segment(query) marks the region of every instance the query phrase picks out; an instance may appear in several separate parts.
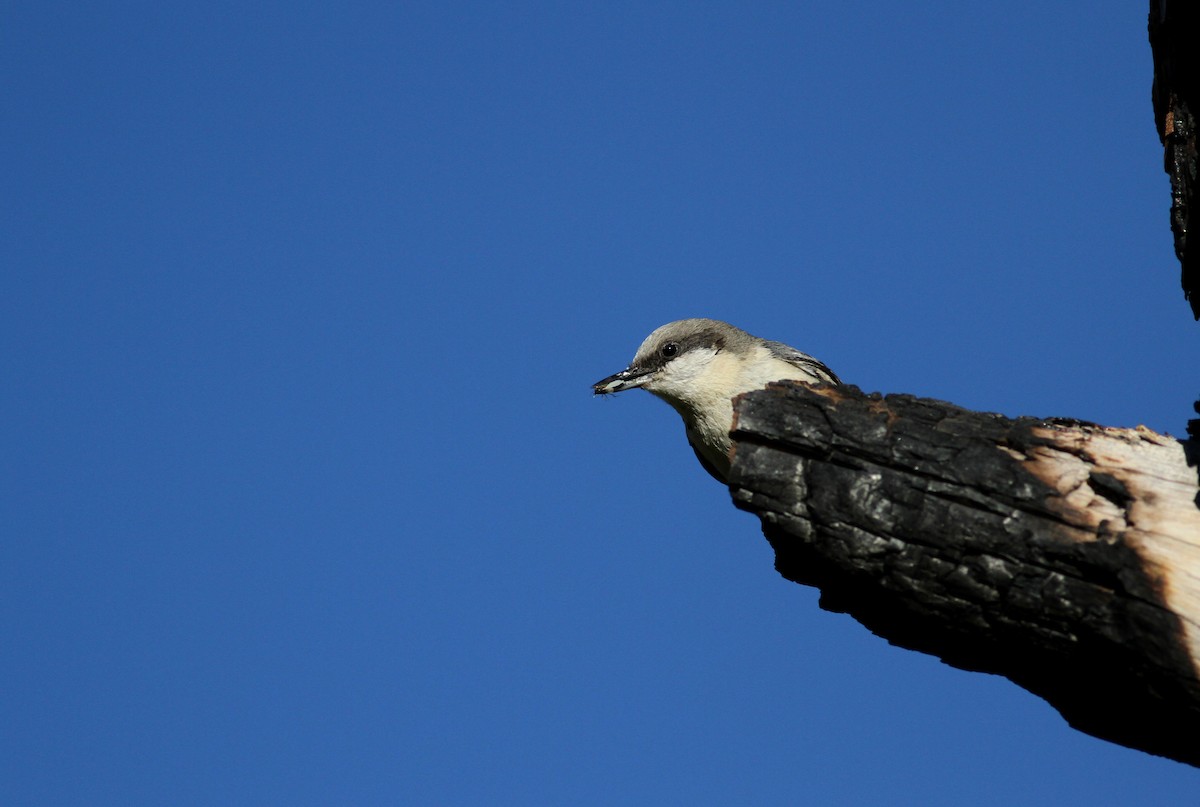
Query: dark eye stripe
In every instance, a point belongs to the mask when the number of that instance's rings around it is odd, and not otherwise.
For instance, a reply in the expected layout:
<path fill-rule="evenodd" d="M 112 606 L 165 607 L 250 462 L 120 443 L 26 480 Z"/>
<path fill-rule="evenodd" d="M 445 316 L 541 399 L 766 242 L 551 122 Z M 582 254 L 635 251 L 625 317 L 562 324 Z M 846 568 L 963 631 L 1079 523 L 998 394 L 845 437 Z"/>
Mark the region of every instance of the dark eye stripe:
<path fill-rule="evenodd" d="M 725 346 L 725 340 L 719 333 L 709 330 L 702 330 L 697 332 L 685 334 L 676 341 L 670 341 L 663 344 L 642 359 L 639 366 L 649 372 L 660 369 L 676 357 L 683 355 L 694 349 L 701 348 L 711 348 L 719 353 Z"/>

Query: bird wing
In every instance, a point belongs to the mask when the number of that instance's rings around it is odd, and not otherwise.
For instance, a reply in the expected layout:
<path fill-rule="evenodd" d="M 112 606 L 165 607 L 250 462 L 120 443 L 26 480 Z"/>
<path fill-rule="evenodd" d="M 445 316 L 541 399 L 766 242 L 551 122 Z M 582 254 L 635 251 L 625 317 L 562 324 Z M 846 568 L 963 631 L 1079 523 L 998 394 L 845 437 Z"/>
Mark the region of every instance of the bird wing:
<path fill-rule="evenodd" d="M 814 375 L 819 379 L 837 384 L 842 383 L 837 375 L 823 363 L 813 357 L 798 350 L 784 343 L 764 340 L 764 345 L 778 358 L 796 367 Z"/>

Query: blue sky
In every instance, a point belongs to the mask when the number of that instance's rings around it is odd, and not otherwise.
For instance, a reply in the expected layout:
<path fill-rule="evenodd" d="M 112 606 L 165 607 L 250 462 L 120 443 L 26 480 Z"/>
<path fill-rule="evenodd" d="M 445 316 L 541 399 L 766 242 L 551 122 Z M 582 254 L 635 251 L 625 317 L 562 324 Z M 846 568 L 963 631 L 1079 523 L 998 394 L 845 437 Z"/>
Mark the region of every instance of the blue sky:
<path fill-rule="evenodd" d="M 5 169 L 0 285 L 4 371 L 0 570 L 2 802 L 15 805 L 510 804 L 1163 804 L 1195 799 L 1198 771 L 1076 733 L 1044 702 L 1000 678 L 958 671 L 878 639 L 848 617 L 819 611 L 816 592 L 780 579 L 757 523 L 696 465 L 674 412 L 642 392 L 597 401 L 588 385 L 623 367 L 650 329 L 681 316 L 713 316 L 811 352 L 863 389 L 930 396 L 1009 415 L 1068 416 L 1182 434 L 1194 395 L 1200 336 L 1181 295 L 1168 225 L 1168 185 L 1152 120 L 1145 4 L 1105 1 L 1086 13 L 1039 3 L 416 3 L 10 4 L 0 38 Z"/>

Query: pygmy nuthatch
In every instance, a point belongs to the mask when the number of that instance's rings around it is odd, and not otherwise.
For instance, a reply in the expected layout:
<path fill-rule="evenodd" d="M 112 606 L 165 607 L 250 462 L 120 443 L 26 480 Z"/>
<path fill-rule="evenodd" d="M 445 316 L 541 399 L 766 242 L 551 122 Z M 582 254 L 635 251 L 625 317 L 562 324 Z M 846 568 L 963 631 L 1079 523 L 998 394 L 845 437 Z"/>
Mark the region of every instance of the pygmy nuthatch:
<path fill-rule="evenodd" d="M 704 468 L 719 481 L 726 482 L 730 466 L 732 415 L 732 399 L 742 393 L 765 387 L 769 382 L 790 379 L 811 383 L 822 382 L 841 383 L 837 376 L 820 361 L 785 344 L 761 339 L 720 320 L 694 318 L 671 322 L 656 329 L 640 345 L 629 367 L 594 384 L 595 394 L 611 394 L 640 386 L 670 404 L 683 417 L 688 440 Z"/>

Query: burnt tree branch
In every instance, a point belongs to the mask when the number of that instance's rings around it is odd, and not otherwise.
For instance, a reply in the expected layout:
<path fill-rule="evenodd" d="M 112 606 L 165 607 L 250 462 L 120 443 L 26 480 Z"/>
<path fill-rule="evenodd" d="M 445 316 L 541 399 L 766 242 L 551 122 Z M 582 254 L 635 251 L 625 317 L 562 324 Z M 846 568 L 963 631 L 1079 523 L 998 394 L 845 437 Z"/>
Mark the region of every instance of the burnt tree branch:
<path fill-rule="evenodd" d="M 1181 264 L 1181 283 L 1195 317 L 1200 320 L 1200 243 L 1188 238 L 1190 227 L 1190 213 L 1197 191 L 1197 116 L 1200 112 L 1200 21 L 1200 9 L 1194 0 L 1151 0 L 1148 28 L 1154 67 L 1152 97 L 1156 126 L 1164 151 L 1164 168 L 1170 177 L 1171 187 L 1170 217 L 1176 254 Z"/>
<path fill-rule="evenodd" d="M 731 488 L 736 506 L 757 514 L 776 553 L 776 567 L 787 579 L 820 588 L 822 608 L 849 614 L 893 644 L 936 655 L 957 668 L 1001 674 L 1048 701 L 1076 728 L 1111 741 L 1200 766 L 1200 514 L 1200 480 L 1188 444 L 1144 429 L 1115 429 L 1074 421 L 1007 418 L 904 395 L 866 395 L 853 386 L 817 386 L 782 382 L 737 399 Z"/>

